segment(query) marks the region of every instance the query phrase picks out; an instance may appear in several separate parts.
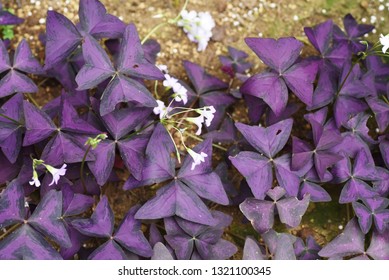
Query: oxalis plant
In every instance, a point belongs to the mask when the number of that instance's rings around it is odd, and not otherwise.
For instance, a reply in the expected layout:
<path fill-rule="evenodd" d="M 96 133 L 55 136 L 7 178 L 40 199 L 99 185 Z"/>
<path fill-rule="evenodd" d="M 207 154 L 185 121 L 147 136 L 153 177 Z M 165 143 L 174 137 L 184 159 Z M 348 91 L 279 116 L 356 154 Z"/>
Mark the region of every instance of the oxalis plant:
<path fill-rule="evenodd" d="M 7 41 L 0 41 L 0 259 L 356 259 L 389 259 L 389 67 L 388 63 L 389 35 L 381 35 L 376 43 L 361 39 L 372 30 L 373 26 L 358 23 L 350 14 L 345 16 L 343 29 L 329 20 L 303 30 L 316 52 L 313 56 L 300 56 L 304 45 L 294 37 L 278 38 L 245 38 L 246 44 L 268 68 L 248 77 L 252 65 L 243 51 L 228 46 L 228 54 L 220 56 L 221 70 L 227 74 L 225 82 L 207 73 L 205 69 L 194 62 L 183 62 L 190 85 L 169 73 L 169 66 L 155 64 L 161 47 L 152 37 L 164 27 L 182 29 L 201 52 L 207 47 L 215 24 L 209 12 L 186 11 L 187 1 L 176 18 L 164 20 L 141 39 L 134 24 L 126 24 L 108 12 L 98 0 L 80 0 L 79 23 L 75 24 L 57 11 L 47 11 L 44 67 L 33 55 L 26 41 L 21 41 L 14 51 Z M 349 214 L 347 225 L 339 236 L 327 241 L 299 234 L 300 224 L 308 208 L 318 202 L 326 203 L 333 200 L 345 206 Z M 31 73 L 62 84 L 61 94 L 41 107 L 33 97 L 38 88 Z M 127 209 L 127 214 L 114 218 L 115 202 L 105 190 L 108 185 L 124 188 L 133 202 L 120 206 Z M 230 117 L 237 103 L 247 106 L 249 125 Z M 251 222 L 255 235 L 245 236 L 231 231 L 230 225 Z M 0 23 L 4 25 L 20 24 L 24 21 L 0 7 Z M 240 211 L 246 221 L 237 215 L 228 215 L 233 211 Z"/>

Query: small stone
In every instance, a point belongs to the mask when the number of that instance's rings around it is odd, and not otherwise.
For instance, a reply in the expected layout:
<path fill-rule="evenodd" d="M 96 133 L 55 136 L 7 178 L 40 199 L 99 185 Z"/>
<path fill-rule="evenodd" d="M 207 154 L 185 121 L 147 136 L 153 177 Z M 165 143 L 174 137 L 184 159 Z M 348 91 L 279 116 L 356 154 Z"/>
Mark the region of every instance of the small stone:
<path fill-rule="evenodd" d="M 215 6 L 217 11 L 220 13 L 225 11 L 227 7 L 227 0 L 217 0 L 219 1 L 215 1 Z"/>
<path fill-rule="evenodd" d="M 217 26 L 212 29 L 212 40 L 218 42 L 222 41 L 224 39 L 225 35 L 225 28 L 223 26 L 215 25 Z"/>

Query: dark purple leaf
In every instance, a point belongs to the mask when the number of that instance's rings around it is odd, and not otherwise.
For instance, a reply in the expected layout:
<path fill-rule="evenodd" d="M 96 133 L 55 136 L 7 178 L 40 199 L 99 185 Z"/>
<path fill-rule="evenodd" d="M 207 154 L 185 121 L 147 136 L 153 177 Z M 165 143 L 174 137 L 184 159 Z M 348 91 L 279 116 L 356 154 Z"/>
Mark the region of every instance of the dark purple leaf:
<path fill-rule="evenodd" d="M 104 237 L 109 238 L 112 236 L 114 224 L 114 216 L 111 208 L 109 205 L 107 197 L 103 196 L 98 204 L 95 209 L 92 215 L 89 219 L 76 219 L 71 222 L 72 226 L 82 233 L 88 236 L 99 237 Z"/>
<path fill-rule="evenodd" d="M 201 95 L 207 92 L 220 90 L 225 89 L 229 86 L 219 79 L 205 72 L 204 68 L 203 68 L 197 64 L 188 61 L 184 61 L 184 67 L 188 76 L 192 83 L 198 95 Z"/>
<path fill-rule="evenodd" d="M 100 45 L 93 37 L 88 36 L 84 39 L 83 48 L 83 56 L 85 60 L 85 63 L 78 73 L 75 79 L 78 85 L 77 90 L 83 90 L 93 88 L 99 84 L 115 74 L 115 71 L 109 58 L 105 51 Z"/>
<path fill-rule="evenodd" d="M 165 186 L 157 191 L 156 196 L 144 204 L 138 211 L 135 216 L 136 219 L 156 219 L 170 217 L 176 215 L 184 219 L 202 224 L 211 225 L 215 222 L 212 216 L 207 208 L 198 196 L 191 190 L 179 181 L 172 181 L 169 185 Z"/>
<path fill-rule="evenodd" d="M 47 144 L 44 149 L 40 158 L 48 164 L 55 166 L 61 165 L 64 163 L 74 163 L 81 162 L 85 154 L 86 150 L 86 146 L 84 146 L 73 136 L 59 131 Z M 90 161 L 95 159 L 95 157 L 92 153 L 88 153 L 86 157 L 86 161 Z M 70 153 L 67 151 L 73 151 Z"/>
<path fill-rule="evenodd" d="M 266 65 L 270 67 L 274 70 L 281 74 L 290 67 L 292 66 L 299 56 L 302 48 L 303 44 L 291 36 L 287 38 L 281 38 L 277 40 L 270 38 L 246 38 L 245 41 L 246 43 Z"/>
<path fill-rule="evenodd" d="M 23 146 L 26 146 L 34 144 L 40 141 L 45 139 L 53 133 L 57 128 L 49 116 L 30 103 L 24 100 L 23 104 L 24 114 L 25 118 L 26 132 L 23 143 Z"/>
<path fill-rule="evenodd" d="M 5 260 L 45 260 L 43 259 L 52 260 L 58 260 L 63 259 L 54 248 L 52 248 L 42 235 L 37 232 L 28 225 L 24 225 L 18 229 L 10 234 L 0 243 L 0 259 Z"/>
<path fill-rule="evenodd" d="M 121 102 L 127 102 L 132 101 L 140 104 L 145 107 L 150 107 L 152 108 L 158 105 L 147 88 L 140 83 L 123 75 L 119 74 L 112 80 L 110 82 L 104 91 L 102 96 L 100 110 L 100 114 L 103 116 L 114 111 L 117 104 Z"/>
<path fill-rule="evenodd" d="M 114 16 L 110 14 L 108 14 L 104 6 L 100 1 L 96 0 L 81 0 L 79 4 L 80 31 L 81 32 L 92 35 L 97 38 L 114 38 L 121 37 L 123 33 L 125 28 L 125 24 L 121 20 Z"/>
<path fill-rule="evenodd" d="M 47 36 L 45 50 L 46 50 L 45 65 L 45 69 L 50 69 L 56 64 L 67 58 L 76 48 L 82 40 L 81 36 L 72 22 L 64 16 L 54 11 L 48 11 L 47 15 L 46 24 L 46 32 Z"/>
<path fill-rule="evenodd" d="M 149 140 L 148 136 L 142 135 L 132 137 L 128 139 L 120 140 L 118 144 L 119 151 L 125 165 L 135 179 L 140 180 L 142 179 L 142 172 L 144 164 L 145 158 L 145 151 Z"/>
<path fill-rule="evenodd" d="M 37 87 L 31 79 L 25 75 L 13 69 L 11 69 L 0 81 L 0 97 L 3 97 L 11 95 L 15 93 L 33 93 L 38 91 Z"/>
<path fill-rule="evenodd" d="M 17 180 L 13 180 L 5 189 L 0 195 L 0 228 L 4 228 L 8 226 L 16 223 L 23 222 L 25 218 L 25 206 L 24 191 L 22 185 Z"/>
<path fill-rule="evenodd" d="M 33 74 L 43 74 L 44 72 L 38 60 L 34 57 L 30 48 L 26 40 L 24 38 L 19 44 L 15 52 L 13 64 L 13 68 L 17 69 L 21 71 Z"/>
<path fill-rule="evenodd" d="M 71 242 L 67 232 L 62 220 L 62 192 L 52 190 L 44 196 L 31 216 L 28 220 L 28 223 L 41 232 L 60 245 L 64 247 L 71 247 Z"/>
<path fill-rule="evenodd" d="M 141 44 L 138 33 L 134 24 L 129 24 L 126 28 L 124 32 L 123 38 L 121 42 L 119 54 L 117 62 L 117 69 L 122 73 L 134 77 L 149 79 L 155 79 L 160 80 L 164 79 L 163 73 L 153 64 L 151 63 L 145 58 L 144 51 Z"/>
<path fill-rule="evenodd" d="M 114 240 L 116 241 L 125 248 L 130 251 L 138 255 L 145 257 L 151 257 L 153 252 L 151 247 L 149 243 L 145 237 L 141 229 L 141 225 L 140 221 L 139 221 L 134 218 L 135 212 L 139 209 L 139 205 L 131 208 L 129 212 L 126 215 L 116 231 L 114 235 Z"/>
<path fill-rule="evenodd" d="M 122 248 L 113 240 L 109 240 L 103 244 L 94 251 L 92 253 L 88 258 L 90 260 L 127 260 L 128 258 Z"/>

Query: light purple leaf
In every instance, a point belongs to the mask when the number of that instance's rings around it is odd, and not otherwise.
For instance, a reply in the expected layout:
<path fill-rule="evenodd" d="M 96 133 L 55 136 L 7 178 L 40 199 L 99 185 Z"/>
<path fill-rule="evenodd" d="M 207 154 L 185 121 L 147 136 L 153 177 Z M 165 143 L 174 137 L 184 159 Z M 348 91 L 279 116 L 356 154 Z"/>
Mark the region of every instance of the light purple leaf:
<path fill-rule="evenodd" d="M 249 198 L 239 205 L 240 209 L 245 216 L 251 223 L 253 227 L 257 232 L 262 233 L 266 232 L 273 227 L 274 221 L 274 216 L 275 204 L 270 201 L 262 201 L 257 199 Z"/>
<path fill-rule="evenodd" d="M 306 195 L 302 200 L 298 200 L 298 199 L 294 197 L 290 197 L 277 201 L 277 208 L 278 212 L 281 222 L 286 224 L 291 227 L 295 227 L 299 225 L 301 221 L 302 217 L 306 211 L 308 207 L 310 199 L 310 195 Z"/>
<path fill-rule="evenodd" d="M 265 198 L 265 193 L 271 188 L 273 179 L 272 172 L 272 165 L 267 158 L 262 156 L 257 153 L 253 152 L 240 152 L 237 156 L 233 157 L 229 157 L 232 163 L 245 178 L 253 193 L 256 198 L 261 199 Z"/>
<path fill-rule="evenodd" d="M 260 245 L 257 242 L 253 237 L 250 236 L 246 237 L 246 238 L 243 250 L 243 255 L 242 259 L 245 260 L 264 260 L 265 258 L 262 253 Z"/>
<path fill-rule="evenodd" d="M 365 240 L 365 236 L 360 229 L 356 218 L 351 219 L 346 226 L 344 231 L 329 243 L 321 250 L 319 252 L 319 256 L 330 258 L 334 256 L 342 257 L 351 256 L 357 254 L 361 254 L 365 252 L 364 246 Z"/>
<path fill-rule="evenodd" d="M 236 124 L 236 126 L 246 139 L 255 149 L 261 153 L 264 153 L 267 157 L 272 158 L 284 147 L 289 138 L 293 123 L 293 119 L 288 119 L 279 122 L 269 127 L 265 128 L 258 126 L 250 126 L 239 123 Z"/>
<path fill-rule="evenodd" d="M 153 256 L 152 254 L 151 260 L 172 260 L 174 259 L 170 252 L 163 243 L 159 242 L 155 244 L 153 248 Z"/>

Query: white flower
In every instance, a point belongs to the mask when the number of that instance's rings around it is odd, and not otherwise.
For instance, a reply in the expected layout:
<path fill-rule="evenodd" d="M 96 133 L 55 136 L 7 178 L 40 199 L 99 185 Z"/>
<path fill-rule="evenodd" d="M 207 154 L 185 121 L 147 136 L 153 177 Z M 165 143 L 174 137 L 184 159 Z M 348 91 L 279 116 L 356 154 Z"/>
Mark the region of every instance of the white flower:
<path fill-rule="evenodd" d="M 202 51 L 206 49 L 209 40 L 212 36 L 212 30 L 215 26 L 215 22 L 209 12 L 201 12 L 197 13 L 194 11 L 189 12 L 185 10 L 180 14 L 182 19 L 177 22 L 177 25 L 183 27 L 184 32 L 186 33 L 190 41 L 198 43 L 198 51 Z"/>
<path fill-rule="evenodd" d="M 66 169 L 67 165 L 65 164 L 63 164 L 61 168 L 58 169 L 53 167 L 49 165 L 44 164 L 44 165 L 48 171 L 52 174 L 53 178 L 53 179 L 49 185 L 50 186 L 54 184 L 58 184 L 58 182 L 60 178 L 60 176 L 64 176 L 67 170 Z"/>
<path fill-rule="evenodd" d="M 178 82 L 174 85 L 173 86 L 173 90 L 175 93 L 175 101 L 179 102 L 182 101 L 183 101 L 184 104 L 186 104 L 188 100 L 187 91 L 187 89 L 179 83 Z"/>
<path fill-rule="evenodd" d="M 208 127 L 210 126 L 212 121 L 214 117 L 214 113 L 216 112 L 216 108 L 215 110 L 214 106 L 209 106 L 205 107 L 199 112 L 205 119 L 206 126 Z"/>
<path fill-rule="evenodd" d="M 198 15 L 199 25 L 202 29 L 206 30 L 210 30 L 209 31 L 215 27 L 215 22 L 212 17 L 210 13 L 208 12 L 199 12 Z"/>
<path fill-rule="evenodd" d="M 379 39 L 382 46 L 382 52 L 385 53 L 386 53 L 389 48 L 389 34 L 388 34 L 385 36 L 382 35 L 384 34 L 380 34 L 380 39 Z"/>
<path fill-rule="evenodd" d="M 159 118 L 162 119 L 166 116 L 167 113 L 171 111 L 171 108 L 167 108 L 164 103 L 163 101 L 157 100 L 158 106 L 153 109 L 154 114 L 159 115 Z"/>
<path fill-rule="evenodd" d="M 197 117 L 190 117 L 186 118 L 186 120 L 195 124 L 198 126 L 198 129 L 195 134 L 198 135 L 202 134 L 201 133 L 202 125 L 204 122 L 204 117 L 205 116 L 201 115 Z"/>
<path fill-rule="evenodd" d="M 40 187 L 41 184 L 39 180 L 38 175 L 36 171 L 37 170 L 33 170 L 33 174 L 32 181 L 29 181 L 30 186 L 31 185 L 35 185 L 36 187 Z"/>
<path fill-rule="evenodd" d="M 163 81 L 163 85 L 168 88 L 172 88 L 178 81 L 177 79 L 172 77 L 168 74 L 163 75 L 165 76 L 165 80 Z"/>
<path fill-rule="evenodd" d="M 183 10 L 181 13 L 181 15 L 182 19 L 177 22 L 178 26 L 183 26 L 188 22 L 194 22 L 196 20 L 197 16 L 197 12 L 192 10 L 193 11 L 188 12 L 187 10 Z"/>
<path fill-rule="evenodd" d="M 194 170 L 195 166 L 199 165 L 202 163 L 200 162 L 205 162 L 205 157 L 209 156 L 206 153 L 202 152 L 200 154 L 195 152 L 191 149 L 187 148 L 187 151 L 192 158 L 193 158 L 194 162 L 192 164 L 191 170 Z"/>

